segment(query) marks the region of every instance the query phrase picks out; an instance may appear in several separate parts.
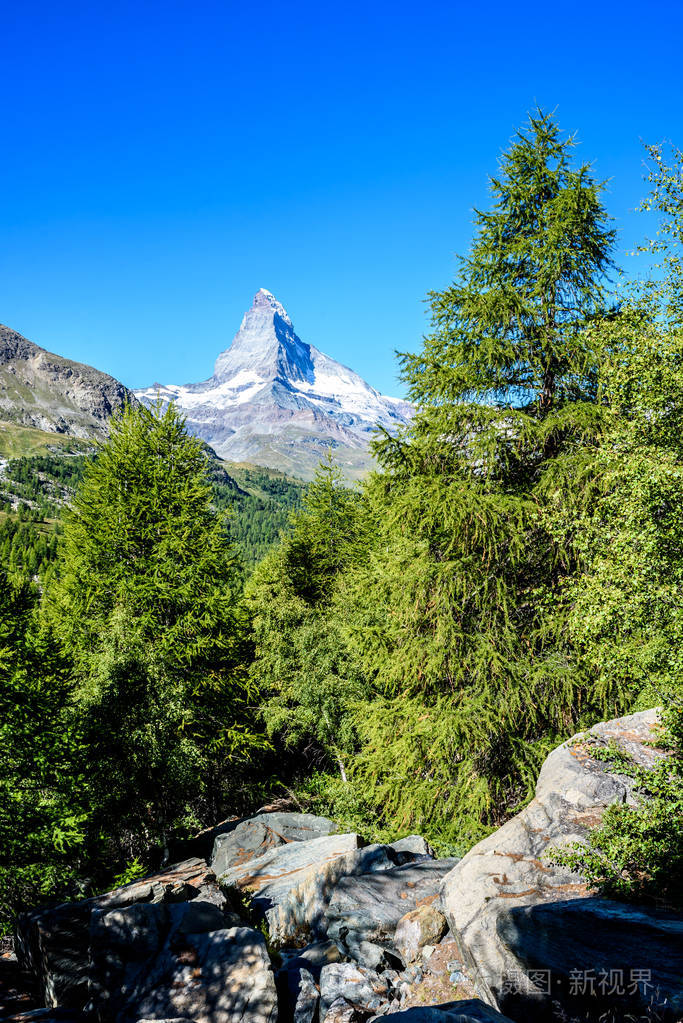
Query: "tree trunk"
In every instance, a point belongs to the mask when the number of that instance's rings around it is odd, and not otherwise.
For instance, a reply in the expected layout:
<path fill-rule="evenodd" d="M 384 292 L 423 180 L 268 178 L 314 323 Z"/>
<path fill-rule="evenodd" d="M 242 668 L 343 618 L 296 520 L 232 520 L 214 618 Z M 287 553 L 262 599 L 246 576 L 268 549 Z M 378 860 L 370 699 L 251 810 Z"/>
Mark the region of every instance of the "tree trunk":
<path fill-rule="evenodd" d="M 343 762 L 338 754 L 336 754 L 336 759 L 339 767 L 342 780 L 347 785 L 348 780 Z"/>

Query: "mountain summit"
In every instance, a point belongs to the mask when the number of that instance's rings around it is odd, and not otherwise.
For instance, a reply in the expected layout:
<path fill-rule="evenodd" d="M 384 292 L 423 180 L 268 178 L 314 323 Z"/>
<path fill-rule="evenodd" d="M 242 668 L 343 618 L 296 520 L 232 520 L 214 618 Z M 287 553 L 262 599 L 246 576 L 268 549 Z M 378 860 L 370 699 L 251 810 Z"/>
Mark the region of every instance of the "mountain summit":
<path fill-rule="evenodd" d="M 360 476 L 370 465 L 368 446 L 374 429 L 380 425 L 392 432 L 410 420 L 412 406 L 404 400 L 383 396 L 357 374 L 297 337 L 287 311 L 268 290 L 259 289 L 230 346 L 217 357 L 212 378 L 202 383 L 182 385 L 157 385 L 134 392 L 146 404 L 159 399 L 165 404 L 173 401 L 185 416 L 189 430 L 209 443 L 222 457 L 235 461 L 247 461 L 310 477 L 328 448 L 332 448 L 336 458 L 348 477 Z"/>
<path fill-rule="evenodd" d="M 259 374 L 262 379 L 302 380 L 310 382 L 313 378 L 313 370 L 310 345 L 304 344 L 294 332 L 292 322 L 285 309 L 268 290 L 260 289 L 255 296 L 253 304 L 244 317 L 240 328 L 229 348 L 219 355 L 215 363 L 213 379 L 223 381 L 233 378 L 247 365 L 254 374 Z"/>

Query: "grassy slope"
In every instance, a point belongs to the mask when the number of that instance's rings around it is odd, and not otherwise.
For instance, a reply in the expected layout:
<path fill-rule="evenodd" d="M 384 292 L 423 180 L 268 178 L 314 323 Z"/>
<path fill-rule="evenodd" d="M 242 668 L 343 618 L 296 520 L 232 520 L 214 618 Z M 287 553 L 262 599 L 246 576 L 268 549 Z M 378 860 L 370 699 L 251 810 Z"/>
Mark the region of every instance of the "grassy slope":
<path fill-rule="evenodd" d="M 253 468 L 273 473 L 279 472 L 288 478 L 297 478 L 309 483 L 313 478 L 320 462 L 325 458 L 328 448 L 323 444 L 311 442 L 311 435 L 302 430 L 298 436 L 290 429 L 284 438 L 276 438 L 270 435 L 254 439 L 254 443 L 259 444 L 258 463 L 237 463 L 224 461 L 230 472 L 230 466 L 236 467 L 249 465 Z M 348 448 L 341 445 L 331 449 L 333 456 L 350 485 L 365 478 L 375 464 L 366 450 Z M 265 469 L 262 462 L 269 463 Z"/>
<path fill-rule="evenodd" d="M 67 454 L 85 453 L 92 449 L 92 443 L 66 435 L 45 432 L 31 427 L 27 427 L 8 421 L 0 421 L 0 457 L 5 459 L 60 452 Z"/>

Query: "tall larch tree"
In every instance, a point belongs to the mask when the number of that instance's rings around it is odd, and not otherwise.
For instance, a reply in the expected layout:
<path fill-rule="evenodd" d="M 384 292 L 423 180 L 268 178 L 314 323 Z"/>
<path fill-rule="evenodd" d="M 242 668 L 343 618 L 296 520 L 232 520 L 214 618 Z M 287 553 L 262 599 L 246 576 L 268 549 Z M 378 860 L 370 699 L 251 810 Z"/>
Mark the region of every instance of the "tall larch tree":
<path fill-rule="evenodd" d="M 165 844 L 175 829 L 201 824 L 219 811 L 235 772 L 259 740 L 249 726 L 250 689 L 248 680 L 245 619 L 241 604 L 239 568 L 221 515 L 213 507 L 206 455 L 200 442 L 189 436 L 173 404 L 167 408 L 128 407 L 112 421 L 111 435 L 87 470 L 65 523 L 59 578 L 49 593 L 51 617 L 66 654 L 74 662 L 75 704 L 91 751 L 90 787 L 97 823 L 134 856 L 157 842 Z"/>
<path fill-rule="evenodd" d="M 365 558 L 345 578 L 337 600 L 378 696 L 358 714 L 357 727 L 364 741 L 355 774 L 403 827 L 425 827 L 466 843 L 499 820 L 528 793 L 543 755 L 555 739 L 573 728 L 581 715 L 597 709 L 589 684 L 573 662 L 563 632 L 565 582 L 576 566 L 570 532 L 555 504 L 563 473 L 580 473 L 584 454 L 598 441 L 603 415 L 598 392 L 599 358 L 587 340 L 586 325 L 607 314 L 608 275 L 615 236 L 602 200 L 603 185 L 595 180 L 588 165 L 573 166 L 574 137 L 564 137 L 552 116 L 538 111 L 514 138 L 491 182 L 492 208 L 475 212 L 476 234 L 452 286 L 430 295 L 433 328 L 419 353 L 401 356 L 403 375 L 418 411 L 412 425 L 398 438 L 386 437 L 375 446 L 381 468 L 365 490 L 375 521 L 374 538 Z"/>

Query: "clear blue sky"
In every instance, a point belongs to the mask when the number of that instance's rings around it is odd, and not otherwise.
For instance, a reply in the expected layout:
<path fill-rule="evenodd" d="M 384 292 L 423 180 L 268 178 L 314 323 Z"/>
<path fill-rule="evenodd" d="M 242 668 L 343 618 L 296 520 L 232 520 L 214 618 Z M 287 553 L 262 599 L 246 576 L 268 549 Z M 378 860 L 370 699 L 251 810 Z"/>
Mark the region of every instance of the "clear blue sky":
<path fill-rule="evenodd" d="M 580 155 L 611 183 L 607 202 L 620 230 L 620 251 L 631 247 L 642 231 L 634 210 L 643 192 L 641 140 L 672 139 L 683 147 L 683 5 L 677 0 L 647 6 L 636 2 L 514 3 L 435 2 L 255 3 L 210 0 L 112 3 L 36 2 L 1 6 L 2 66 L 2 156 L 0 160 L 0 319 L 43 346 L 110 372 L 130 385 L 201 380 L 210 374 L 216 353 L 227 346 L 256 289 L 266 286 L 288 307 L 299 335 L 353 368 L 386 393 L 399 393 L 393 349 L 416 349 L 427 324 L 423 299 L 428 289 L 445 287 L 472 236 L 471 207 L 487 203 L 486 180 L 513 131 L 536 103 L 557 111 L 562 127 L 580 133 Z"/>

